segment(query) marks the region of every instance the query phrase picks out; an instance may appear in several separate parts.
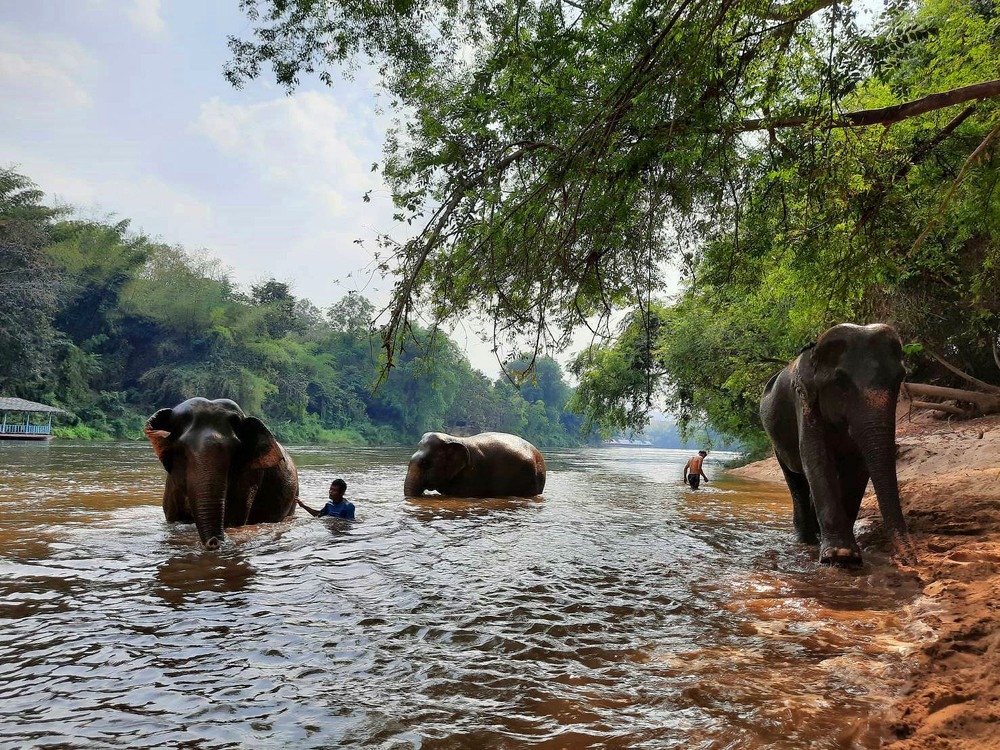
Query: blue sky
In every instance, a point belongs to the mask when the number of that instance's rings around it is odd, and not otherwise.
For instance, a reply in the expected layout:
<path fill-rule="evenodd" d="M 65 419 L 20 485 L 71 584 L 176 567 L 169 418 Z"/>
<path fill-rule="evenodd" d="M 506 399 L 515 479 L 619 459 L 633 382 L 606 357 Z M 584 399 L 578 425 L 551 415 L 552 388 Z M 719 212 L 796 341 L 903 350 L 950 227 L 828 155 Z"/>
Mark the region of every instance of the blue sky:
<path fill-rule="evenodd" d="M 330 88 L 309 80 L 291 97 L 267 79 L 251 83 L 243 90 L 232 89 L 221 74 L 228 57 L 227 36 L 249 36 L 250 25 L 233 0 L 33 0 L 0 3 L 0 93 L 5 115 L 0 121 L 0 163 L 14 166 L 34 180 L 49 197 L 74 205 L 86 216 L 131 218 L 135 229 L 190 250 L 205 249 L 232 269 L 234 280 L 245 285 L 271 276 L 291 283 L 296 293 L 326 307 L 352 289 L 383 301 L 390 284 L 368 275 L 376 233 L 394 230 L 389 192 L 370 166 L 379 159 L 388 118 L 376 113 L 374 88 L 365 74 Z M 372 203 L 363 203 L 362 194 L 372 189 Z M 354 239 L 368 239 L 366 248 L 353 244 Z"/>
<path fill-rule="evenodd" d="M 0 165 L 13 166 L 34 180 L 50 198 L 72 205 L 86 218 L 130 218 L 133 228 L 159 240 L 217 257 L 242 286 L 272 277 L 291 284 L 295 293 L 324 308 L 354 289 L 383 306 L 392 283 L 371 274 L 374 238 L 382 232 L 404 241 L 410 228 L 393 223 L 390 193 L 370 165 L 379 160 L 389 118 L 377 111 L 374 81 L 365 71 L 332 87 L 306 79 L 292 97 L 266 77 L 234 90 L 223 77 L 229 35 L 248 37 L 252 28 L 233 0 L 0 0 Z M 477 368 L 492 375 L 500 368 L 473 320 L 458 324 L 450 333 Z M 591 341 L 585 330 L 571 349 L 577 352 Z M 370 189 L 372 202 L 361 201 Z"/>

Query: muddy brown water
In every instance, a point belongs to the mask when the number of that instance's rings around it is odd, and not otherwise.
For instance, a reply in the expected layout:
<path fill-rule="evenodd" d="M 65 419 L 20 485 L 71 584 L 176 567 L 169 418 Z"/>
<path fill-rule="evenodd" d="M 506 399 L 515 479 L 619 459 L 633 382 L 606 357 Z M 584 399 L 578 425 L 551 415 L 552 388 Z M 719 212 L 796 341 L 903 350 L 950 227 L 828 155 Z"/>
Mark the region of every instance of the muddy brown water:
<path fill-rule="evenodd" d="M 877 747 L 883 728 L 877 717 L 899 685 L 912 640 L 899 615 L 912 593 L 886 583 L 887 560 L 875 558 L 858 574 L 816 567 L 812 550 L 793 543 L 789 503 L 782 488 L 723 479 L 689 492 L 678 479 L 689 452 L 622 448 L 546 452 L 549 474 L 544 500 L 404 500 L 401 490 L 409 449 L 294 449 L 304 500 L 319 508 L 332 476 L 344 476 L 357 509 L 356 523 L 297 516 L 285 523 L 234 530 L 220 552 L 201 551 L 193 526 L 165 524 L 159 502 L 165 475 L 146 444 L 82 445 L 56 441 L 48 446 L 0 442 L 0 747 L 161 747 L 224 748 L 365 746 L 391 748 L 583 747 L 820 748 Z M 712 457 L 705 472 L 719 474 Z"/>

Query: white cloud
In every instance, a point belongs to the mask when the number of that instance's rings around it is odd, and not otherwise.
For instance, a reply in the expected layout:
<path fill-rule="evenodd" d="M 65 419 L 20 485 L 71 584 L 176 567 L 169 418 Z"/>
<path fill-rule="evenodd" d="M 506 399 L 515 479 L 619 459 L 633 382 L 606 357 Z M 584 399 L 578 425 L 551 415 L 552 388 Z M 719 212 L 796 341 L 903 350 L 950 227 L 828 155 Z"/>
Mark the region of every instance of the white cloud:
<path fill-rule="evenodd" d="M 139 31 L 148 36 L 154 37 L 163 33 L 167 26 L 161 15 L 160 0 L 134 0 L 125 11 L 130 21 Z"/>
<path fill-rule="evenodd" d="M 370 112 L 350 113 L 328 94 L 317 92 L 304 92 L 294 96 L 252 105 L 226 104 L 216 97 L 203 105 L 194 130 L 205 136 L 223 153 L 250 166 L 263 180 L 291 187 L 301 196 L 304 191 L 311 201 L 334 217 L 342 217 L 361 208 L 360 198 L 367 190 L 384 188 L 383 182 L 370 172 L 370 163 L 378 158 L 379 147 L 370 133 L 374 125 Z"/>
<path fill-rule="evenodd" d="M 257 104 L 229 104 L 215 98 L 203 104 L 193 130 L 207 138 L 222 154 L 258 176 L 262 195 L 273 196 L 271 206 L 262 206 L 263 215 L 287 222 L 291 211 L 303 219 L 288 236 L 283 251 L 283 268 L 302 282 L 297 287 L 318 301 L 331 294 L 331 281 L 340 281 L 346 288 L 355 288 L 372 264 L 373 241 L 362 247 L 354 242 L 358 239 L 370 240 L 392 228 L 392 205 L 380 176 L 370 170 L 371 163 L 379 158 L 382 134 L 371 108 L 343 105 L 326 92 L 309 91 Z M 362 195 L 373 190 L 371 202 L 363 202 Z"/>
<path fill-rule="evenodd" d="M 67 38 L 53 35 L 27 33 L 8 25 L 0 25 L 0 96 L 9 115 L 18 112 L 32 111 L 54 116 L 67 107 L 76 109 L 91 106 L 92 100 L 87 84 L 99 68 L 95 59 L 78 44 Z"/>
<path fill-rule="evenodd" d="M 210 232 L 215 218 L 212 209 L 199 198 L 151 174 L 122 174 L 113 166 L 109 169 L 100 163 L 84 166 L 79 164 L 72 167 L 37 154 L 22 153 L 15 169 L 31 178 L 47 195 L 46 201 L 73 206 L 77 214 L 90 219 L 103 220 L 112 215 L 119 219 L 130 219 L 134 230 L 148 232 L 169 243 L 182 242 L 193 248 L 200 247 L 199 239 Z"/>

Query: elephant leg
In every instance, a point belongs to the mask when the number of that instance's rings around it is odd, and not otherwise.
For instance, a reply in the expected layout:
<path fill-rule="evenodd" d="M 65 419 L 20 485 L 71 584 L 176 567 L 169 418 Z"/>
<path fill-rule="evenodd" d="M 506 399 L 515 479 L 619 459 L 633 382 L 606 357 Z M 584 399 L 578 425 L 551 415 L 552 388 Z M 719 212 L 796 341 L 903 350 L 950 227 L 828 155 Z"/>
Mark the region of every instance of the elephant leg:
<path fill-rule="evenodd" d="M 820 529 L 816 514 L 810 494 L 809 485 L 805 475 L 790 470 L 782 461 L 777 459 L 792 497 L 793 507 L 793 519 L 798 541 L 808 544 L 816 544 L 819 540 Z"/>
<path fill-rule="evenodd" d="M 853 526 L 857 519 L 863 497 L 869 481 L 869 472 L 862 458 L 858 456 L 842 459 L 838 462 L 838 466 L 842 496 L 848 519 Z"/>
<path fill-rule="evenodd" d="M 802 462 L 807 478 L 821 533 L 820 563 L 847 566 L 859 566 L 862 562 L 862 557 L 853 532 L 853 519 L 849 518 L 842 495 L 840 479 L 834 458 L 823 436 L 822 425 L 814 424 L 804 426 L 800 448 Z"/>
<path fill-rule="evenodd" d="M 185 506 L 183 493 L 178 488 L 172 477 L 168 475 L 165 487 L 162 505 L 166 522 L 194 523 L 194 517 L 188 512 Z"/>

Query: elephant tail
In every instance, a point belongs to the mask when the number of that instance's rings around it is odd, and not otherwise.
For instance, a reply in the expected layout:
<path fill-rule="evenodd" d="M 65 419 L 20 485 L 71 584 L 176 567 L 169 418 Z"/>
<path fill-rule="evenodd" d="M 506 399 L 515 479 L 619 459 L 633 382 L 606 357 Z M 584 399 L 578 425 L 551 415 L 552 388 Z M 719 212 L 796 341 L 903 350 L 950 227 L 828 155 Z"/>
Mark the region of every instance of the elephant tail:
<path fill-rule="evenodd" d="M 546 468 L 544 460 L 540 452 L 536 449 L 534 452 L 534 461 L 536 484 L 536 494 L 541 494 L 544 490 L 546 478 Z"/>

